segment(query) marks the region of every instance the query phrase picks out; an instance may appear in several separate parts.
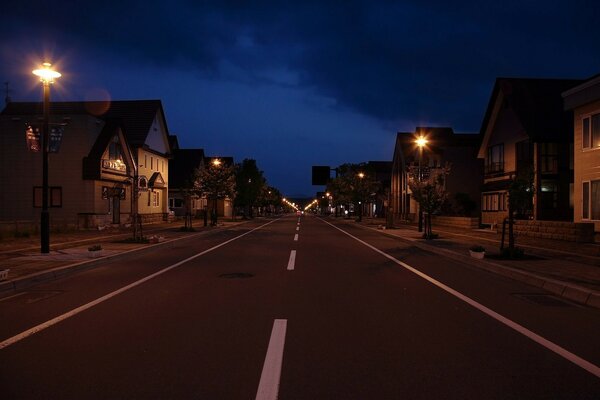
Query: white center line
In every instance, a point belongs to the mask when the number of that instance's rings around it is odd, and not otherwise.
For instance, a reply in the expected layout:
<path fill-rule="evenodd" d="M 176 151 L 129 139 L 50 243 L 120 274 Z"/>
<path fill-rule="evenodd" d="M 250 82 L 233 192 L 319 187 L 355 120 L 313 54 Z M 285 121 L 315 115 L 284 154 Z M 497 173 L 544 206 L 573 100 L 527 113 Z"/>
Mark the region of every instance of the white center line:
<path fill-rule="evenodd" d="M 284 349 L 287 324 L 287 320 L 283 319 L 276 319 L 274 322 L 267 352 L 262 371 L 259 385 L 256 396 L 256 400 L 276 400 L 278 397 Z"/>
<path fill-rule="evenodd" d="M 298 227 L 300 226 L 296 227 L 296 231 L 299 231 L 300 228 Z"/>
<path fill-rule="evenodd" d="M 382 251 L 336 226 L 328 222 L 321 219 L 322 221 L 369 248 L 429 282 L 434 285 L 466 303 L 499 322 L 521 334 L 567 360 L 594 375 L 600 378 L 600 367 L 582 358 L 560 346 L 535 333 L 523 326 L 509 319 L 476 301 L 405 263 Z"/>
<path fill-rule="evenodd" d="M 291 250 L 291 251 L 287 267 L 287 270 L 294 270 L 295 266 L 296 250 Z"/>
<path fill-rule="evenodd" d="M 129 290 L 156 277 L 180 266 L 192 260 L 228 244 L 247 235 L 272 223 L 278 220 L 274 220 L 269 222 L 251 230 L 226 241 L 194 255 L 156 272 L 110 293 L 90 302 L 65 313 L 18 334 L 1 342 L 0 343 L 0 350 L 5 348 L 26 338 L 50 327 L 78 314 L 124 292 Z"/>
<path fill-rule="evenodd" d="M 299 235 L 297 234 L 295 234 L 294 239 L 294 241 L 298 241 L 298 239 Z"/>

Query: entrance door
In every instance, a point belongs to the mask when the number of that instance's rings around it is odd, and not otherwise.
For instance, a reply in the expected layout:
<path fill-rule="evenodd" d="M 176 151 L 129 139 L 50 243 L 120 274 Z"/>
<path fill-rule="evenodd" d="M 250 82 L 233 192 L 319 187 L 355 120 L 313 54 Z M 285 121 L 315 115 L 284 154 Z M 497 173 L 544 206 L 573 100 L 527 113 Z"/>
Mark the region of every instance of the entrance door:
<path fill-rule="evenodd" d="M 114 224 L 120 224 L 120 198 L 119 196 L 115 196 L 113 197 L 112 198 L 112 213 L 113 211 L 112 217 L 113 215 L 112 222 Z"/>

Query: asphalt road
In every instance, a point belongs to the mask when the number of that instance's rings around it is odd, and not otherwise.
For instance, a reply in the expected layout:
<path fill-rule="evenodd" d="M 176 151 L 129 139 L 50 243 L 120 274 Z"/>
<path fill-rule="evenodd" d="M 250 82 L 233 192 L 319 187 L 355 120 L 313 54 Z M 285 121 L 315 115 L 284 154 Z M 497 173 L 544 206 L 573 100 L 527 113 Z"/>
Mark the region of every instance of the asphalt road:
<path fill-rule="evenodd" d="M 101 398 L 293 399 L 600 399 L 600 312 L 548 297 L 541 290 L 430 254 L 398 240 L 339 221 L 290 216 L 279 219 L 256 221 L 179 243 L 177 247 L 102 265 L 97 268 L 0 299 L 0 398 L 88 399 Z"/>

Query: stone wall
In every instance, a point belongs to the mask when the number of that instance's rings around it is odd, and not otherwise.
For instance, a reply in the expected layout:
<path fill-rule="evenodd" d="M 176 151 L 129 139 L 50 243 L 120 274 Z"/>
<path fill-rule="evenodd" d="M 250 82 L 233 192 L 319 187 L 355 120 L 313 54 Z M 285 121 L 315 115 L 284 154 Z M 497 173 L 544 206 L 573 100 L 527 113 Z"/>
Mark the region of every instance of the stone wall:
<path fill-rule="evenodd" d="M 552 239 L 585 243 L 590 243 L 594 242 L 594 223 L 579 223 L 552 221 L 535 221 L 515 220 L 514 231 L 517 235 L 540 238 Z M 500 234 L 502 230 L 502 224 L 497 224 L 497 230 Z"/>

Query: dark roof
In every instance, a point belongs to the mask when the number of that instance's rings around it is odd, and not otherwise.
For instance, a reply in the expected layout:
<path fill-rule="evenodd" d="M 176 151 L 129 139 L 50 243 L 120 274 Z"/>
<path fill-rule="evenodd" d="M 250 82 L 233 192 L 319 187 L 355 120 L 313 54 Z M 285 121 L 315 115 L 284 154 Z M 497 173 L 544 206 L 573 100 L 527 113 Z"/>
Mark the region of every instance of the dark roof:
<path fill-rule="evenodd" d="M 177 149 L 179 148 L 173 150 L 172 157 L 169 161 L 169 187 L 174 188 L 182 188 L 188 186 L 193 173 L 195 169 L 200 167 L 205 157 L 203 149 Z"/>
<path fill-rule="evenodd" d="M 179 146 L 178 139 L 176 135 L 168 135 L 169 145 L 171 150 L 179 149 Z"/>
<path fill-rule="evenodd" d="M 105 121 L 112 120 L 119 121 L 124 130 L 130 145 L 134 147 L 143 147 L 157 112 L 161 112 L 166 127 L 166 120 L 160 100 L 128 100 L 124 101 L 111 101 L 107 102 L 101 101 L 77 102 L 50 102 L 50 114 L 63 116 L 83 114 L 93 115 Z M 43 111 L 41 102 L 10 102 L 0 114 L 5 115 L 41 115 Z"/>
<path fill-rule="evenodd" d="M 101 175 L 100 162 L 101 158 L 113 137 L 118 133 L 121 127 L 118 121 L 111 120 L 106 123 L 92 147 L 88 155 L 83 158 L 83 166 L 82 171 L 83 175 L 83 179 L 100 179 Z M 127 143 L 127 138 L 123 134 L 125 141 L 123 150 L 127 152 L 129 147 Z M 129 164 L 130 155 L 124 154 L 126 159 L 125 162 Z"/>
<path fill-rule="evenodd" d="M 541 141 L 564 140 L 566 135 L 570 132 L 573 122 L 571 113 L 563 111 L 563 100 L 561 94 L 565 91 L 583 82 L 582 80 L 570 79 L 538 79 L 516 78 L 497 78 L 488 105 L 479 133 L 484 134 L 489 123 L 498 96 L 501 92 L 508 104 L 516 113 L 528 136 L 534 141 Z"/>

